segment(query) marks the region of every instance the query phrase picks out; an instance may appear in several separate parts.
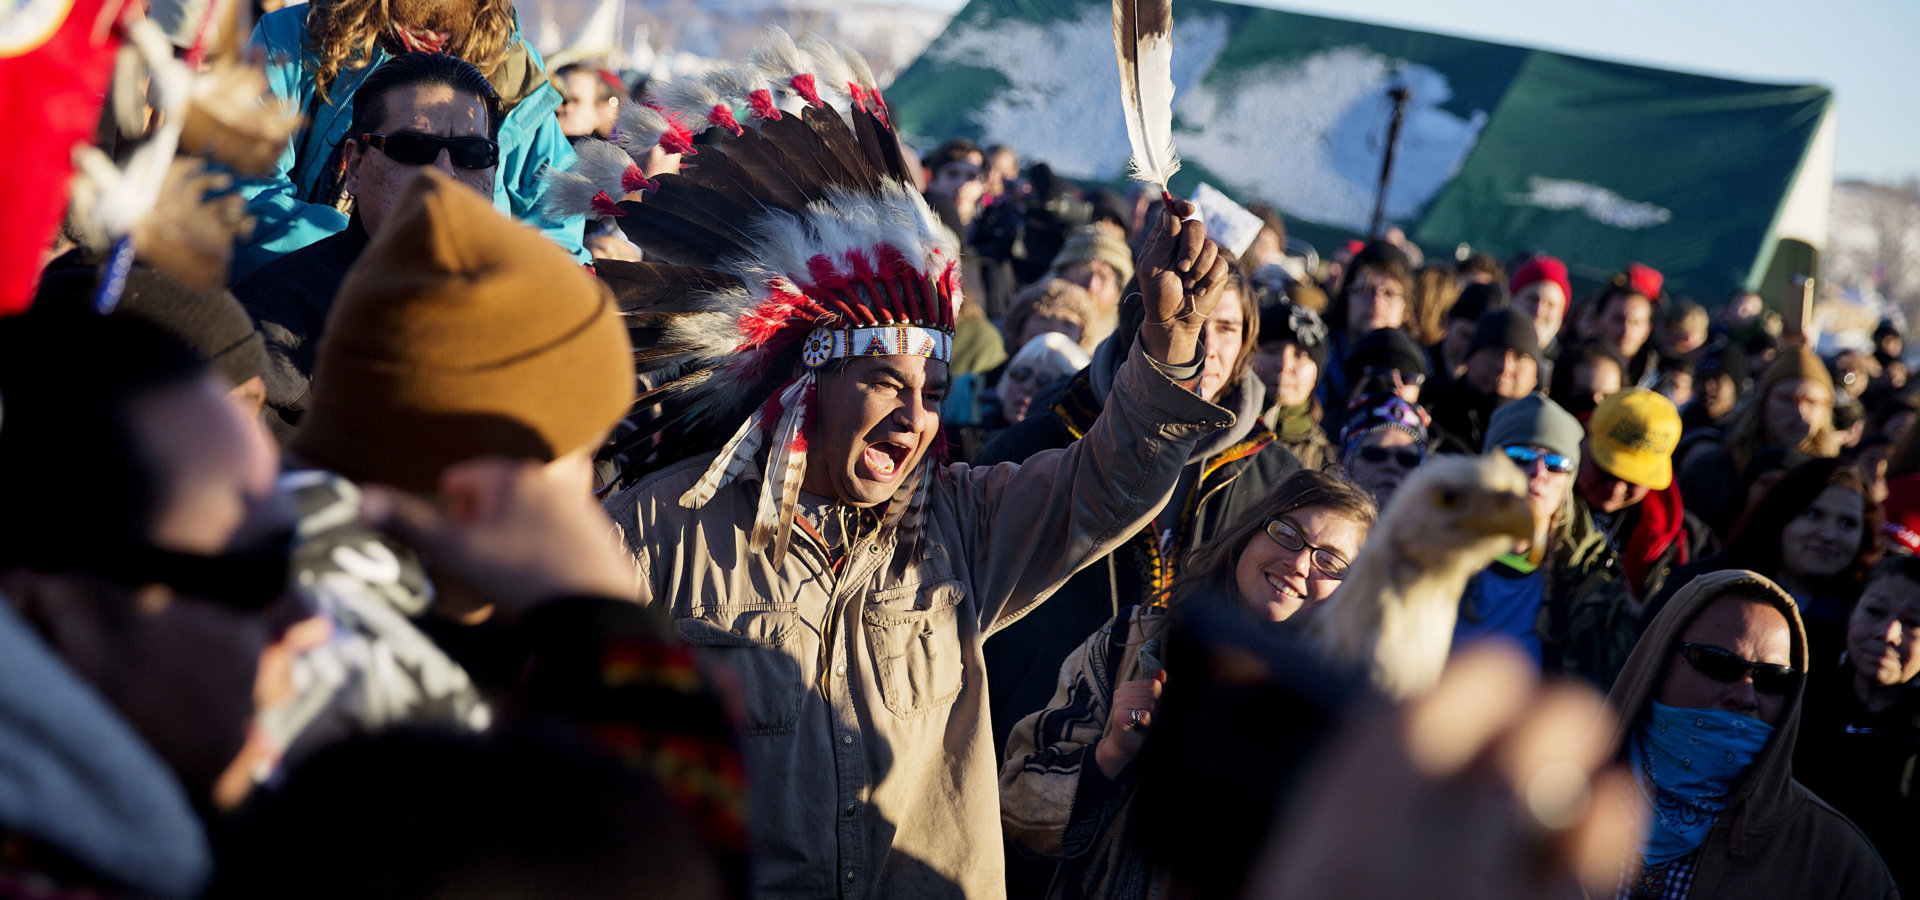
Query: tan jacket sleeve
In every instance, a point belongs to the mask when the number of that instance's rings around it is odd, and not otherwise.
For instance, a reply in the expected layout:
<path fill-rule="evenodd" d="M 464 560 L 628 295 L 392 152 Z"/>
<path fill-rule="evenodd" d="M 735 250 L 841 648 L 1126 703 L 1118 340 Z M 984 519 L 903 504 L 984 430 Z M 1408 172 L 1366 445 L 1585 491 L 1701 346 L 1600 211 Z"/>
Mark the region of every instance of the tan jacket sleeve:
<path fill-rule="evenodd" d="M 1013 623 L 1084 567 L 1107 554 L 1151 520 L 1167 501 L 1194 446 L 1203 435 L 1233 424 L 1233 414 L 1196 396 L 1169 377 L 1168 368 L 1149 359 L 1136 338 L 1100 416 L 1085 437 L 1067 448 L 1042 452 L 1021 463 L 1004 463 L 989 467 L 954 466 L 957 478 L 949 483 L 966 537 L 982 631 L 989 634 Z"/>

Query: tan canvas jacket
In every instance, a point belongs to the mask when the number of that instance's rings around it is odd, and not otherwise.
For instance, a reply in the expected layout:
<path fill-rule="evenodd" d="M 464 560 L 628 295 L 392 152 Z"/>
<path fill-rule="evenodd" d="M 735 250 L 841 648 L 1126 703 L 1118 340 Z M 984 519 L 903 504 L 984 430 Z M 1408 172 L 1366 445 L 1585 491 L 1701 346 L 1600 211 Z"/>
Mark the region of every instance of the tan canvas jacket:
<path fill-rule="evenodd" d="M 755 894 L 768 897 L 1002 897 L 1005 892 L 997 783 L 981 645 L 986 636 L 1018 619 L 1088 563 L 1105 555 L 1159 512 L 1197 440 L 1234 418 L 1174 383 L 1196 371 L 1175 372 L 1150 361 L 1136 342 L 1103 415 L 1084 440 L 1018 464 L 945 467 L 931 492 L 925 536 L 898 561 L 892 537 L 857 545 L 836 574 L 822 545 L 798 528 L 783 565 L 746 549 L 760 484 L 744 479 L 724 489 L 702 510 L 682 509 L 677 500 L 704 472 L 712 457 L 698 457 L 661 471 L 611 500 L 607 507 L 638 559 L 645 601 L 669 604 L 677 634 L 738 675 L 745 706 L 744 755 L 750 781 Z"/>

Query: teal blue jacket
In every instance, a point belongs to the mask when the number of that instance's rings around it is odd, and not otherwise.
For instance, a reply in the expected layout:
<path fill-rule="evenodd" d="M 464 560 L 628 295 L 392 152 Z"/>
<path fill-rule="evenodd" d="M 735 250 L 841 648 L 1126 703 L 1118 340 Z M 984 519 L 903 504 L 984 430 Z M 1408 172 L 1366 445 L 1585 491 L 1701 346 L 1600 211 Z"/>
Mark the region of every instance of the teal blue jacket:
<path fill-rule="evenodd" d="M 230 277 L 236 279 L 264 263 L 345 229 L 348 218 L 330 205 L 331 198 L 319 196 L 334 182 L 324 172 L 345 140 L 353 115 L 352 98 L 360 82 L 389 55 L 376 46 L 368 65 L 340 71 L 323 102 L 315 86 L 314 59 L 307 49 L 306 4 L 268 13 L 256 26 L 249 45 L 265 54 L 267 81 L 273 94 L 302 112 L 308 120 L 281 154 L 274 175 L 241 180 L 239 189 L 257 223 L 251 239 L 238 243 Z M 575 157 L 554 116 L 562 97 L 546 79 L 544 61 L 516 30 L 511 39 L 528 58 L 524 77 L 539 80 L 530 92 L 496 84 L 505 102 L 524 92 L 503 119 L 499 133 L 501 155 L 495 178 L 494 206 L 537 227 L 584 263 L 590 260 L 582 245 L 582 217 L 551 219 L 538 209 L 545 190 L 538 177 L 547 164 L 562 169 Z"/>

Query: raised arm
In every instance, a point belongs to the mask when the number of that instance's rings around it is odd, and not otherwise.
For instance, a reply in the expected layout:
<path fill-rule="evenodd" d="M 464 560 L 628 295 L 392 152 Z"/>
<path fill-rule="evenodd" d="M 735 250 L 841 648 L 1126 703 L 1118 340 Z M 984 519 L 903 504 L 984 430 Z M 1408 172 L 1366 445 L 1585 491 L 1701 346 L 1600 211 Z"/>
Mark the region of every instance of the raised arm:
<path fill-rule="evenodd" d="M 1194 395 L 1188 387 L 1200 373 L 1202 327 L 1221 295 L 1229 268 L 1199 222 L 1180 219 L 1192 206 L 1179 200 L 1171 216 L 1164 213 L 1142 253 L 1138 268 L 1145 320 L 1099 419 L 1085 437 L 1068 448 L 1041 453 L 1020 464 L 957 469 L 958 478 L 948 483 L 968 534 L 976 597 L 981 606 L 982 628 L 990 632 L 1012 623 L 1083 567 L 1106 554 L 1148 522 L 1166 502 L 1196 442 L 1207 433 L 1232 425 L 1234 415 Z"/>

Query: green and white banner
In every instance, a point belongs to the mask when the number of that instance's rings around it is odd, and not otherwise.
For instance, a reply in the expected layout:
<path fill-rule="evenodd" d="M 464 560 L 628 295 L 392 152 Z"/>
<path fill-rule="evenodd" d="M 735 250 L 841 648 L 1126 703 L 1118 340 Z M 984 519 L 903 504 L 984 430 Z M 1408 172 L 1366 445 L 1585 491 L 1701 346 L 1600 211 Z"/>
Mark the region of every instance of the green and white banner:
<path fill-rule="evenodd" d="M 1290 230 L 1326 249 L 1367 229 L 1373 209 L 1395 86 L 1411 90 L 1386 204 L 1386 217 L 1432 253 L 1448 254 L 1462 241 L 1501 256 L 1534 247 L 1564 258 L 1590 283 L 1636 260 L 1663 270 L 1671 291 L 1714 302 L 1735 288 L 1758 286 L 1782 235 L 1823 246 L 1825 199 L 1831 180 L 1830 128 L 1825 129 L 1826 155 L 1816 152 L 1833 98 L 1823 87 L 1761 85 L 1584 59 L 1544 51 L 1206 0 L 1175 0 L 1174 68 L 1176 141 L 1186 164 L 1171 189 L 1183 196 L 1204 180 L 1244 203 L 1264 200 L 1285 212 Z M 1101 0 L 972 0 L 922 56 L 885 93 L 903 133 L 931 141 L 957 135 L 1009 146 L 1069 178 L 1123 184 L 1129 151 L 1119 100 L 1108 2 Z M 1782 234 L 1783 218 L 1797 183 L 1812 197 L 1794 200 L 1818 234 Z"/>

